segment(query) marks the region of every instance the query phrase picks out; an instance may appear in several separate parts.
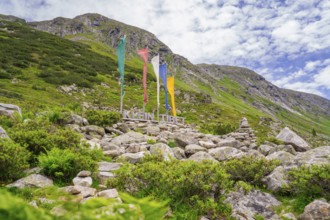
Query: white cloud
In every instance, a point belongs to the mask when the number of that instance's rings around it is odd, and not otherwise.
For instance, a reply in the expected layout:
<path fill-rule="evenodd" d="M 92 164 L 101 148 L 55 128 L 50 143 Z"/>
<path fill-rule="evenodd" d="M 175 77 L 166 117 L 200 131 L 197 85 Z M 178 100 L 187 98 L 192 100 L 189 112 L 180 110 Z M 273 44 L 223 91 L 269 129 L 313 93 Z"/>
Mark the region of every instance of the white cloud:
<path fill-rule="evenodd" d="M 324 86 L 325 88 L 330 89 L 330 65 L 320 71 L 318 74 L 314 75 L 314 77 L 313 77 L 315 82 L 319 84 L 320 86 Z"/>

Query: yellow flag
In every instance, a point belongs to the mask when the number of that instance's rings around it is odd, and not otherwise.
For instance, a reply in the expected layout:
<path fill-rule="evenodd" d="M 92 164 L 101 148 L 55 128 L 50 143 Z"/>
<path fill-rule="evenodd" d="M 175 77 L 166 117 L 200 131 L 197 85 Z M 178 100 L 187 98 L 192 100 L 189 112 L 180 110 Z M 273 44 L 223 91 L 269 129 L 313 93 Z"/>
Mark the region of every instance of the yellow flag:
<path fill-rule="evenodd" d="M 174 77 L 168 77 L 167 79 L 167 83 L 168 91 L 171 97 L 171 101 L 172 105 L 173 116 L 177 117 L 176 116 L 176 110 L 174 96 Z"/>

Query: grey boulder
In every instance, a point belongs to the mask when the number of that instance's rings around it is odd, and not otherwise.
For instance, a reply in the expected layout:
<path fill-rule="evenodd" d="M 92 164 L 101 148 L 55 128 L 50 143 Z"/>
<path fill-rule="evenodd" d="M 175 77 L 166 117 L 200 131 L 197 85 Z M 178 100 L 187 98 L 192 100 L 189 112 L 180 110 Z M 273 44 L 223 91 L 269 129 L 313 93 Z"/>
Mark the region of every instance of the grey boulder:
<path fill-rule="evenodd" d="M 295 149 L 296 151 L 301 152 L 307 151 L 311 149 L 306 141 L 304 140 L 298 135 L 287 127 L 281 130 L 281 132 L 275 137 L 280 140 L 281 140 L 287 144 L 291 144 Z"/>
<path fill-rule="evenodd" d="M 307 205 L 304 209 L 304 213 L 299 216 L 298 219 L 299 220 L 329 220 L 330 218 L 330 204 L 325 201 L 321 200 L 316 200 L 311 203 Z"/>
<path fill-rule="evenodd" d="M 42 175 L 38 174 L 32 174 L 28 176 L 20 179 L 6 186 L 9 187 L 15 187 L 19 188 L 32 187 L 44 188 L 45 187 L 53 186 L 53 180 L 50 179 Z"/>

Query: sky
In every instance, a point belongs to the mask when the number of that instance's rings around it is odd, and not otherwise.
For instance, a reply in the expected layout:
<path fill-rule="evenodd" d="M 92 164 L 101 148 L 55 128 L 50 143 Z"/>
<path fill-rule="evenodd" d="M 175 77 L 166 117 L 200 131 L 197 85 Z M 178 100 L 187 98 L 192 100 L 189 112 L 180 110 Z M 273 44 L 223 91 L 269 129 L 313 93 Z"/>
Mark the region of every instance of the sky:
<path fill-rule="evenodd" d="M 110 18 L 145 29 L 153 33 L 176 53 L 188 58 L 191 62 L 196 64 L 201 63 L 242 66 L 253 70 L 274 84 L 280 87 L 320 95 L 330 100 L 330 0 L 324 0 L 124 0 L 0 0 L 0 14 L 14 15 L 32 21 L 50 20 L 56 17 L 64 17 L 71 18 L 86 13 L 98 13 Z"/>

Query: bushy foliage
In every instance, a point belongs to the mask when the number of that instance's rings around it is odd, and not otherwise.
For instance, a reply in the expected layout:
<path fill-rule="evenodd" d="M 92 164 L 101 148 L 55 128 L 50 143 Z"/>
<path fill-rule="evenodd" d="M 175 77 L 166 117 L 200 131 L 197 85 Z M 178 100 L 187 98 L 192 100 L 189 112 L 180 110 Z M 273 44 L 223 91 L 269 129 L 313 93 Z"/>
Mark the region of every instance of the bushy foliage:
<path fill-rule="evenodd" d="M 12 195 L 8 192 L 4 190 L 0 190 L 0 219 L 15 220 L 34 220 L 39 219 L 48 220 L 52 220 L 53 218 L 49 215 L 42 209 L 37 209 L 28 204 L 27 202 L 20 198 L 16 197 Z"/>
<path fill-rule="evenodd" d="M 83 147 L 75 150 L 71 149 L 65 149 L 53 148 L 45 154 L 41 154 L 38 158 L 39 162 L 39 166 L 42 168 L 42 172 L 48 176 L 52 177 L 58 182 L 67 183 L 71 182 L 74 177 L 82 170 L 88 170 L 94 173 L 97 169 L 97 162 L 101 159 L 103 155 L 101 150 L 95 149 L 91 149 Z"/>
<path fill-rule="evenodd" d="M 257 158 L 253 156 L 247 156 L 236 159 L 234 159 L 224 162 L 224 169 L 230 174 L 230 178 L 236 182 L 239 181 L 243 181 L 256 186 L 263 186 L 262 179 L 273 171 L 280 163 L 279 161 L 271 160 L 267 160 L 264 158 Z"/>
<path fill-rule="evenodd" d="M 308 167 L 304 166 L 290 170 L 288 173 L 289 184 L 285 190 L 290 193 L 296 195 L 303 196 L 311 201 L 313 199 L 322 197 L 330 201 L 330 167 L 329 163 L 324 165 L 313 165 Z"/>
<path fill-rule="evenodd" d="M 175 212 L 180 212 L 179 209 L 183 207 L 189 207 L 195 215 L 206 214 L 212 218 L 226 214 L 231 211 L 222 202 L 223 193 L 231 187 L 231 182 L 228 175 L 220 164 L 209 162 L 198 163 L 191 161 L 160 161 L 160 158 L 151 159 L 149 157 L 148 160 L 135 166 L 128 164 L 125 165 L 116 172 L 117 178 L 109 180 L 109 186 L 122 190 L 133 191 L 137 195 L 142 197 L 150 195 L 163 200 L 171 199 L 171 205 Z"/>
<path fill-rule="evenodd" d="M 163 218 L 167 210 L 166 202 L 155 201 L 150 198 L 137 199 L 126 194 L 121 194 L 120 196 L 124 202 L 119 202 L 115 199 L 93 198 L 82 204 L 77 203 L 74 199 L 59 190 L 55 187 L 43 189 L 14 189 L 14 195 L 5 190 L 0 190 L 0 219 L 17 220 L 34 220 L 38 219 L 49 220 L 69 220 L 74 219 L 79 220 L 83 220 L 87 219 L 92 220 L 102 219 L 107 220 L 124 220 L 128 219 L 135 220 L 143 219 L 148 220 L 159 220 Z M 55 201 L 47 206 L 47 205 L 40 203 L 37 209 L 27 203 L 32 200 L 38 201 L 38 198 L 46 198 Z M 64 212 L 58 212 L 56 217 L 51 212 L 47 212 L 54 207 L 60 207 Z"/>
<path fill-rule="evenodd" d="M 37 120 L 30 120 L 16 125 L 10 130 L 9 135 L 14 141 L 18 143 L 22 146 L 26 146 L 29 151 L 33 154 L 31 160 L 32 163 L 35 162 L 35 157 L 41 153 L 56 147 L 62 149 L 69 148 L 73 149 L 78 148 L 81 144 L 81 136 L 77 133 L 71 130 L 67 129 L 61 129 L 44 120 Z"/>
<path fill-rule="evenodd" d="M 0 181 L 7 182 L 18 178 L 22 176 L 23 172 L 22 173 L 23 170 L 28 168 L 29 166 L 28 161 L 29 155 L 30 153 L 25 149 L 27 148 L 23 147 L 16 143 L 8 139 L 0 139 L 0 171 L 1 169 L 0 176 Z"/>
<path fill-rule="evenodd" d="M 201 131 L 208 133 L 214 134 L 217 135 L 222 135 L 227 134 L 236 130 L 237 128 L 234 126 L 229 124 L 215 123 L 206 123 L 208 124 L 203 124 L 201 127 Z"/>
<path fill-rule="evenodd" d="M 86 113 L 87 119 L 88 120 L 90 124 L 101 126 L 111 126 L 119 121 L 120 117 L 120 115 L 118 112 L 114 112 L 101 110 L 91 110 Z"/>

